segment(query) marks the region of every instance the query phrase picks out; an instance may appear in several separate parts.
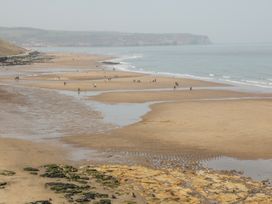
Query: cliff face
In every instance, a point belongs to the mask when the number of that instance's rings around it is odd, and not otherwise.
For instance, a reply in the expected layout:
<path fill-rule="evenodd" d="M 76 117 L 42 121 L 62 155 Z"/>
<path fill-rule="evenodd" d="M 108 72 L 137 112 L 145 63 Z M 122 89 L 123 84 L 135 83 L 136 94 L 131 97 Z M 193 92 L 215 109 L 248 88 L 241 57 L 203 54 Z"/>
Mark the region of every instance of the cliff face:
<path fill-rule="evenodd" d="M 23 48 L 21 48 L 8 42 L 1 39 L 0 40 L 0 56 L 15 55 L 21 54 L 25 52 L 26 50 Z"/>
<path fill-rule="evenodd" d="M 43 30 L 39 29 L 27 28 L 14 28 L 0 27 L 0 36 L 4 37 L 9 40 L 23 46 L 140 46 L 163 45 L 179 45 L 202 44 L 210 44 L 211 42 L 207 36 L 179 33 L 181 34 L 155 34 L 131 33 L 109 32 L 98 32 L 64 31 Z"/>

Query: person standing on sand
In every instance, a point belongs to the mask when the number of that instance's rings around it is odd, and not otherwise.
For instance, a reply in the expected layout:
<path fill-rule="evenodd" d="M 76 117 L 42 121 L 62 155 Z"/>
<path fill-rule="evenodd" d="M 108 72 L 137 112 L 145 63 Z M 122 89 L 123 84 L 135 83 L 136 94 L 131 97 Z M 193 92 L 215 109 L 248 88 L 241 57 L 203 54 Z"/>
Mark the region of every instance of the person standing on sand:
<path fill-rule="evenodd" d="M 78 88 L 78 96 L 80 93 L 80 88 Z"/>

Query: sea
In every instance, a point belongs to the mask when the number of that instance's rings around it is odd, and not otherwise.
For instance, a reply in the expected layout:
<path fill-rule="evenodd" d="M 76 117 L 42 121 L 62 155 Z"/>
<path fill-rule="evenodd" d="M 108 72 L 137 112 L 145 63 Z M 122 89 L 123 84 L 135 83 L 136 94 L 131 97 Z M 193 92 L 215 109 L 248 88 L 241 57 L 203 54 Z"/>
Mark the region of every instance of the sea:
<path fill-rule="evenodd" d="M 191 78 L 234 84 L 265 91 L 272 92 L 272 43 L 268 44 L 222 44 L 200 45 L 172 46 L 149 46 L 127 47 L 39 47 L 34 49 L 42 51 L 87 53 L 107 55 L 115 57 L 112 61 L 121 63 L 117 65 L 114 65 L 116 69 L 172 76 Z"/>

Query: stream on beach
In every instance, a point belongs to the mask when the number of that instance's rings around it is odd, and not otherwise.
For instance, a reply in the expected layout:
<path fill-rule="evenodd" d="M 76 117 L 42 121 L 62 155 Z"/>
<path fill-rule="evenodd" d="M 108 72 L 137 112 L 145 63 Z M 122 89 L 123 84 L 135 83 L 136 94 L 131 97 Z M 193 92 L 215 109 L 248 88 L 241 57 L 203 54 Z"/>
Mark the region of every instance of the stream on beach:
<path fill-rule="evenodd" d="M 154 167 L 178 167 L 211 168 L 219 170 L 235 170 L 243 172 L 245 176 L 249 176 L 259 180 L 272 179 L 272 160 L 243 160 L 217 155 L 202 155 L 196 152 L 188 152 L 181 150 L 181 153 L 161 153 L 109 150 L 103 152 L 92 149 L 78 147 L 71 145 L 62 143 L 59 138 L 67 136 L 100 133 L 114 128 L 118 128 L 133 124 L 140 121 L 142 116 L 150 111 L 150 105 L 156 102 L 138 103 L 106 104 L 86 99 L 90 96 L 97 95 L 103 93 L 102 91 L 93 92 L 93 91 L 79 93 L 72 91 L 61 91 L 26 87 L 22 82 L 10 82 L 6 84 L 0 84 L 1 89 L 11 93 L 23 95 L 24 103 L 13 104 L 7 103 L 0 111 L 1 118 L 6 118 L 0 122 L 0 135 L 5 137 L 30 140 L 36 142 L 46 142 L 53 143 L 58 142 L 60 147 L 65 148 L 70 152 L 70 159 L 74 161 L 82 160 L 86 161 L 115 163 L 128 164 L 139 164 L 150 165 Z M 13 77 L 16 72 L 4 72 L 5 76 Z M 60 72 L 65 70 L 58 69 Z"/>

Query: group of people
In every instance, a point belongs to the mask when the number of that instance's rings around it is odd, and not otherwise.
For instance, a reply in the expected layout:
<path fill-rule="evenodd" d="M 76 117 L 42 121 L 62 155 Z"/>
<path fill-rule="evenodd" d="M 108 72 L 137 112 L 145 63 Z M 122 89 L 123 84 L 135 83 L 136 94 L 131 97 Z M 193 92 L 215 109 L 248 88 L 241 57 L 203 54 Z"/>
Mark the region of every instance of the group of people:
<path fill-rule="evenodd" d="M 175 81 L 174 84 L 173 89 L 175 90 L 180 86 L 179 82 Z M 136 83 L 141 83 L 141 80 L 135 80 L 134 78 L 133 82 Z M 156 83 L 157 81 L 156 77 L 155 79 L 152 80 L 152 83 Z M 95 82 L 93 85 L 94 88 L 97 88 L 97 84 Z M 191 85 L 189 89 L 191 92 L 193 89 L 193 88 Z M 79 87 L 78 89 L 78 93 L 79 95 L 81 90 Z M 64 81 L 64 86 L 68 83 Z M 108 78 L 109 82 L 111 79 L 112 78 Z"/>

